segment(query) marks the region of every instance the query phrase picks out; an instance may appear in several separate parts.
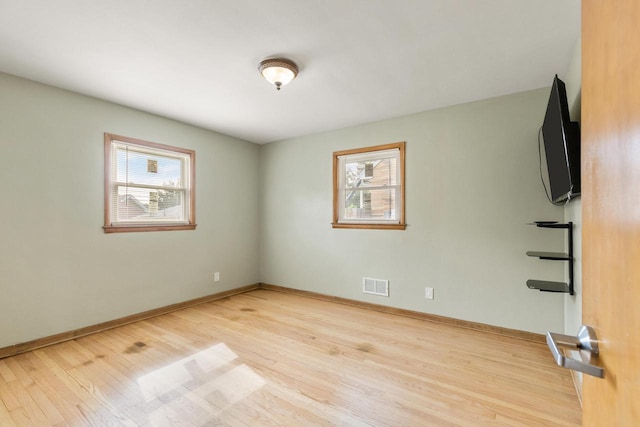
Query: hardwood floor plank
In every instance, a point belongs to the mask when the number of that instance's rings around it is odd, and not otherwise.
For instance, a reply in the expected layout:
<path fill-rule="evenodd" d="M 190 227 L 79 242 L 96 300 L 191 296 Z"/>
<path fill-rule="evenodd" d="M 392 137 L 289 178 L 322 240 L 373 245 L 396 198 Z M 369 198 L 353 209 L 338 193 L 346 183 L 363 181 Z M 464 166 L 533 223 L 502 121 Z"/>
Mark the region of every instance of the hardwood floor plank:
<path fill-rule="evenodd" d="M 2 399 L 2 395 L 0 393 L 0 426 L 5 426 L 9 427 L 16 426 L 16 425 L 12 418 L 10 413 Z"/>
<path fill-rule="evenodd" d="M 18 400 L 11 389 L 9 385 L 11 383 L 7 382 L 0 381 L 0 400 L 4 405 L 6 409 L 10 412 L 20 408 L 20 404 Z M 18 381 L 15 380 L 10 382 L 12 383 Z"/>
<path fill-rule="evenodd" d="M 47 425 L 47 418 L 46 416 L 28 392 L 27 388 L 22 385 L 19 381 L 13 381 L 8 384 L 15 397 L 19 403 L 20 407 L 13 411 L 17 415 L 18 411 L 23 415 L 25 419 L 28 419 L 30 425 Z"/>
<path fill-rule="evenodd" d="M 18 426 L 28 426 L 41 424 L 29 418 L 24 409 L 22 408 L 18 408 L 9 412 L 12 418 L 13 423 Z"/>
<path fill-rule="evenodd" d="M 57 424 L 64 422 L 64 418 L 53 403 L 50 400 L 42 388 L 34 383 L 26 389 L 32 399 L 45 416 L 48 423 Z"/>
<path fill-rule="evenodd" d="M 17 379 L 11 370 L 8 366 L 5 360 L 0 359 L 0 380 L 7 382 L 13 381 Z"/>
<path fill-rule="evenodd" d="M 54 425 L 64 425 L 65 423 L 73 425 L 83 425 L 88 422 L 76 406 L 81 402 L 56 375 L 52 373 L 34 352 L 25 353 L 25 357 L 29 358 L 32 365 L 36 370 L 29 372 L 35 383 L 41 391 L 60 414 L 64 420 Z"/>
<path fill-rule="evenodd" d="M 307 425 L 382 426 L 415 425 L 446 426 L 536 426 L 540 425 L 579 426 L 582 415 L 569 372 L 556 367 L 545 345 L 512 337 L 428 321 L 269 290 L 254 290 L 159 316 L 6 359 L 0 360 L 0 425 L 45 425 L 230 426 Z"/>

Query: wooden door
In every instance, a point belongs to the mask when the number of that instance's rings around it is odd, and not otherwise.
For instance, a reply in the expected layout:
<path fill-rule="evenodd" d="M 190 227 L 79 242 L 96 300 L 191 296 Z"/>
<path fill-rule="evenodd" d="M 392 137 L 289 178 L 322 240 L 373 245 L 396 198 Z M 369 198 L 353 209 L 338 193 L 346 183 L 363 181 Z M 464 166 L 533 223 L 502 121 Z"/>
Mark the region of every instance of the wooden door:
<path fill-rule="evenodd" d="M 583 425 L 588 426 L 640 426 L 640 61 L 640 0 L 583 0 L 582 6 L 582 147 L 583 261 L 583 323 L 594 327 L 600 345 L 600 364 L 605 370 L 604 380 L 584 375 L 583 392 Z"/>

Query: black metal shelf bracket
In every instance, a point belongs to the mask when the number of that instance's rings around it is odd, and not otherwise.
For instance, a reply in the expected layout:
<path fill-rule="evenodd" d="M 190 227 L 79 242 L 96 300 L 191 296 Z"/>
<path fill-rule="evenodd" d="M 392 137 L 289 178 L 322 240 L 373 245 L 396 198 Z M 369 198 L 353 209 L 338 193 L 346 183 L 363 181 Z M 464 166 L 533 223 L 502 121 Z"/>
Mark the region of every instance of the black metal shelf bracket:
<path fill-rule="evenodd" d="M 532 279 L 527 281 L 527 286 L 531 289 L 537 289 L 546 292 L 553 292 L 568 293 L 574 296 L 574 264 L 573 241 L 573 222 L 564 223 L 560 223 L 548 221 L 538 221 L 531 224 L 541 228 L 566 229 L 568 234 L 568 253 L 547 252 L 535 251 L 528 251 L 526 256 L 537 257 L 543 260 L 562 261 L 568 262 L 569 272 L 569 283 L 537 280 Z"/>

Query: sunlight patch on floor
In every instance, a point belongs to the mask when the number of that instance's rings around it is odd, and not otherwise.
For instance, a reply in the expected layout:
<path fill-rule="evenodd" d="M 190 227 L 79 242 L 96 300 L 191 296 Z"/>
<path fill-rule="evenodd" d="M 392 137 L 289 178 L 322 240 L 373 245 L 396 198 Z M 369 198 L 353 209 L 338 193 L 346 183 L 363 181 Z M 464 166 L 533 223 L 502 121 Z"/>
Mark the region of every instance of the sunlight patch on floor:
<path fill-rule="evenodd" d="M 137 382 L 146 401 L 160 406 L 149 416 L 154 425 L 172 425 L 172 421 L 180 420 L 185 407 L 201 420 L 217 416 L 226 408 L 242 400 L 267 383 L 246 364 L 232 365 L 238 356 L 222 342 L 209 348 L 165 366 L 138 378 Z"/>

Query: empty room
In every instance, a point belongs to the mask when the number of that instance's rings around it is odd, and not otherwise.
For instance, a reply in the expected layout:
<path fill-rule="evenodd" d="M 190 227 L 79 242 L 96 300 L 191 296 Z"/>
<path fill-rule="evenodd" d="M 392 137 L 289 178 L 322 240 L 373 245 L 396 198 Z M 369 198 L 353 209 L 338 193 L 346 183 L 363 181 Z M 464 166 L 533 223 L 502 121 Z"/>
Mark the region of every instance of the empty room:
<path fill-rule="evenodd" d="M 0 265 L 0 426 L 485 426 L 631 426 L 640 424 L 640 315 L 640 217 L 637 192 L 640 183 L 639 5 L 635 1 L 523 0 L 326 0 L 198 0 L 0 1 Z"/>

